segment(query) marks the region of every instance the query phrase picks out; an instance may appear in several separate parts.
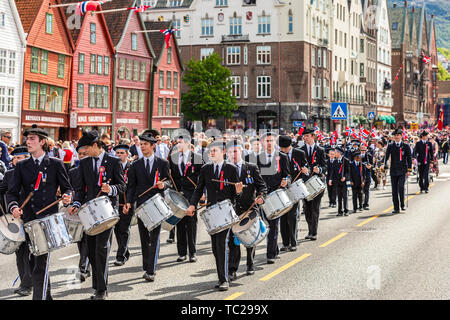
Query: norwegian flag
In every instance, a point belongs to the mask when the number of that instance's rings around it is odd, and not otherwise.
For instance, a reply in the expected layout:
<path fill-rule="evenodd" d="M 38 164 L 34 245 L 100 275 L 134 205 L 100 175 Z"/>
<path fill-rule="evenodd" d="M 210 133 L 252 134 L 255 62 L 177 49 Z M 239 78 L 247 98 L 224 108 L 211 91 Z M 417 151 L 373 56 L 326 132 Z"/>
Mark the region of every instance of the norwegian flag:
<path fill-rule="evenodd" d="M 162 29 L 159 31 L 165 35 L 165 38 L 166 48 L 169 48 L 170 46 L 170 40 L 175 31 L 178 31 L 178 29 L 166 29 L 162 30 Z"/>
<path fill-rule="evenodd" d="M 405 140 L 407 139 L 407 134 L 405 130 L 404 130 L 402 135 L 402 139 Z"/>
<path fill-rule="evenodd" d="M 315 123 L 315 126 L 314 129 L 316 135 L 319 131 L 320 134 L 320 129 L 317 124 L 318 123 Z"/>
<path fill-rule="evenodd" d="M 127 10 L 134 10 L 135 13 L 141 12 L 141 13 L 146 11 L 149 7 L 150 8 L 152 7 L 149 5 L 142 5 L 135 7 L 127 8 Z"/>
<path fill-rule="evenodd" d="M 424 52 L 422 52 L 422 60 L 425 64 L 429 64 L 431 61 L 431 57 L 426 56 Z"/>
<path fill-rule="evenodd" d="M 86 12 L 91 11 L 96 11 L 102 5 L 106 2 L 113 1 L 111 0 L 103 0 L 101 1 L 85 1 L 77 3 L 75 13 L 81 16 L 83 16 Z"/>
<path fill-rule="evenodd" d="M 353 132 L 353 129 L 352 129 L 348 127 L 346 127 L 345 131 L 345 135 L 348 136 Z"/>
<path fill-rule="evenodd" d="M 298 135 L 301 136 L 304 130 L 303 126 L 302 128 L 301 126 L 298 131 Z"/>
<path fill-rule="evenodd" d="M 369 137 L 370 133 L 368 130 L 364 129 L 361 126 L 360 130 L 360 134 L 359 135 L 365 139 L 367 139 Z"/>
<path fill-rule="evenodd" d="M 316 133 L 317 139 L 321 142 L 324 138 L 324 137 L 320 131 L 317 131 Z"/>
<path fill-rule="evenodd" d="M 374 125 L 371 130 L 371 137 L 375 138 L 376 136 L 376 131 Z"/>
<path fill-rule="evenodd" d="M 331 145 L 335 145 L 337 143 L 338 135 L 337 131 L 336 130 L 331 134 L 330 141 Z"/>
<path fill-rule="evenodd" d="M 359 139 L 359 136 L 358 135 L 353 128 L 352 128 L 350 132 L 350 136 L 354 139 Z"/>

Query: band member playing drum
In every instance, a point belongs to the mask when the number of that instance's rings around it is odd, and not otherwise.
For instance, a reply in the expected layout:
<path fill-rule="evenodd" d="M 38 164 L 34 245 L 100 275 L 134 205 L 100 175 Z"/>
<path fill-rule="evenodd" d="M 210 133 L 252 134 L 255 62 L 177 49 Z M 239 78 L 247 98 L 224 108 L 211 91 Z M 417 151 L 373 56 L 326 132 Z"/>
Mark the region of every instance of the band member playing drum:
<path fill-rule="evenodd" d="M 260 137 L 263 145 L 263 151 L 258 155 L 257 162 L 259 169 L 268 189 L 268 194 L 280 188 L 285 188 L 287 185 L 287 180 L 290 174 L 289 165 L 289 159 L 285 154 L 277 152 L 275 148 L 276 144 L 276 134 L 272 132 L 269 132 Z M 280 218 L 269 220 L 269 232 L 267 238 L 267 264 L 273 264 L 279 253 L 278 241 L 279 223 Z"/>
<path fill-rule="evenodd" d="M 90 273 L 89 269 L 90 263 L 88 255 L 89 247 L 88 249 L 87 234 L 83 232 L 83 237 L 82 235 L 81 241 L 77 242 L 77 244 L 80 256 L 79 261 L 79 273 L 80 281 L 84 282 L 89 275 L 90 277 Z M 80 175 L 81 173 L 79 165 L 69 170 L 68 175 L 69 173 L 70 182 L 74 190 L 78 189 L 77 184 L 81 182 Z M 77 150 L 78 158 L 80 161 L 88 156 L 87 147 L 81 147 L 77 146 Z"/>
<path fill-rule="evenodd" d="M 420 193 L 428 193 L 429 183 L 429 177 L 430 165 L 433 161 L 433 148 L 432 144 L 428 139 L 428 132 L 424 131 L 420 134 L 421 140 L 416 143 L 414 148 L 412 157 L 417 159 L 418 167 L 419 181 Z"/>
<path fill-rule="evenodd" d="M 211 162 L 206 164 L 201 168 L 197 186 L 190 200 L 190 205 L 186 212 L 187 216 L 193 216 L 195 209 L 201 198 L 206 187 L 207 203 L 209 207 L 227 199 L 234 205 L 238 196 L 243 190 L 242 184 L 239 180 L 237 167 L 230 163 L 224 160 L 224 146 L 223 142 L 217 141 L 209 144 L 209 158 Z M 228 290 L 229 286 L 228 267 L 227 263 L 228 259 L 228 243 L 230 236 L 230 227 L 211 235 L 212 248 L 215 259 L 219 282 L 217 286 L 221 292 Z M 213 181 L 218 180 L 219 182 Z"/>
<path fill-rule="evenodd" d="M 198 179 L 203 162 L 201 155 L 190 151 L 190 136 L 178 136 L 176 148 L 177 147 L 178 151 L 173 153 L 169 156 L 169 162 L 171 175 L 176 186 L 177 191 L 181 192 L 186 199 L 191 199 L 193 193 Z M 193 216 L 184 216 L 176 225 L 177 240 L 178 262 L 186 261 L 188 249 L 189 249 L 189 262 L 197 262 L 196 251 L 197 225 L 198 218 L 196 211 Z"/>
<path fill-rule="evenodd" d="M 123 266 L 128 259 L 129 259 L 130 253 L 128 249 L 128 245 L 130 234 L 130 230 L 131 222 L 133 215 L 132 207 L 127 214 L 124 215 L 123 208 L 126 203 L 126 192 L 124 192 L 119 194 L 119 211 L 120 219 L 118 223 L 114 226 L 114 231 L 116 238 L 118 246 L 116 256 L 116 260 L 113 265 L 119 266 Z M 121 166 L 122 166 L 125 183 L 127 183 L 128 177 L 128 172 L 130 168 L 131 164 L 128 158 L 129 154 L 129 146 L 125 144 L 119 144 L 113 148 L 117 157 L 121 160 Z"/>
<path fill-rule="evenodd" d="M 316 175 L 322 180 L 326 172 L 326 161 L 324 149 L 315 143 L 315 134 L 313 129 L 309 128 L 305 128 L 303 132 L 303 136 L 305 143 L 301 148 L 306 154 L 308 163 L 309 173 L 310 177 Z M 310 201 L 304 199 L 304 207 L 305 217 L 308 225 L 309 233 L 304 239 L 317 240 L 317 234 L 320 210 L 320 204 L 323 194 L 323 192 Z"/>
<path fill-rule="evenodd" d="M 246 185 L 241 195 L 238 199 L 236 205 L 236 212 L 240 217 L 250 209 L 251 211 L 249 217 L 252 221 L 258 214 L 256 207 L 250 208 L 254 203 L 256 198 L 256 204 L 263 204 L 263 198 L 267 192 L 267 188 L 257 166 L 248 162 L 243 161 L 242 156 L 242 145 L 235 140 L 227 143 L 227 159 L 235 165 L 238 169 L 238 175 L 241 182 Z M 240 245 L 236 245 L 234 240 L 230 238 L 229 245 L 230 250 L 229 257 L 229 272 L 231 281 L 235 280 L 241 256 Z M 254 261 L 256 246 L 254 246 L 246 249 L 247 253 L 247 274 L 250 275 L 254 274 Z"/>
<path fill-rule="evenodd" d="M 84 132 L 78 143 L 79 148 L 86 147 L 88 156 L 80 161 L 80 169 L 79 182 L 75 191 L 73 206 L 68 213 L 74 214 L 82 204 L 96 198 L 100 191 L 108 196 L 111 202 L 113 207 L 117 208 L 117 195 L 125 191 L 126 186 L 122 172 L 122 167 L 118 158 L 110 156 L 105 152 L 103 143 L 99 139 L 99 135 L 96 129 L 88 132 Z M 108 260 L 111 244 L 112 228 L 110 228 L 96 235 L 88 235 L 88 255 L 92 268 L 92 284 L 94 292 L 90 299 L 99 300 L 104 300 L 107 296 L 108 270 Z"/>
<path fill-rule="evenodd" d="M 148 132 L 139 136 L 141 149 L 144 156 L 132 163 L 127 175 L 128 182 L 127 197 L 127 203 L 123 213 L 129 212 L 133 204 L 136 203 L 136 209 L 158 193 L 164 196 L 163 189 L 170 186 L 168 161 L 160 158 L 155 155 L 155 146 L 157 142 L 152 133 Z M 144 272 L 143 277 L 146 281 L 151 282 L 155 281 L 156 268 L 160 244 L 160 235 L 161 225 L 159 225 L 149 232 L 141 219 L 138 219 L 138 226 L 141 244 L 143 268 Z M 148 189 L 154 185 L 153 189 L 144 194 Z M 166 178 L 168 181 L 161 181 Z"/>
<path fill-rule="evenodd" d="M 281 151 L 288 156 L 289 162 L 289 166 L 292 182 L 294 182 L 299 179 L 307 180 L 308 174 L 307 167 L 306 169 L 307 162 L 305 152 L 292 146 L 292 140 L 289 136 L 281 135 L 279 138 L 279 146 Z M 282 237 L 283 247 L 279 250 L 284 251 L 296 251 L 297 241 L 297 231 L 299 215 L 299 209 L 298 207 L 300 202 L 294 203 L 294 207 L 280 218 L 280 232 Z"/>
<path fill-rule="evenodd" d="M 8 205 L 8 211 L 12 213 L 15 218 L 21 217 L 24 223 L 51 215 L 58 212 L 58 206 L 55 205 L 36 216 L 36 212 L 44 208 L 55 201 L 58 188 L 63 196 L 63 201 L 64 205 L 70 204 L 72 196 L 70 194 L 72 190 L 67 173 L 61 160 L 47 156 L 47 143 L 48 133 L 43 129 L 33 125 L 31 129 L 26 130 L 24 133 L 28 150 L 31 155 L 28 159 L 18 162 L 14 170 L 14 176 L 6 197 Z M 52 300 L 50 286 L 50 280 L 48 272 L 50 255 L 48 253 L 31 257 L 32 261 L 32 276 L 33 300 Z M 30 201 L 21 210 L 20 206 L 31 192 L 34 192 Z M 30 242 L 29 234 L 26 234 L 26 241 Z"/>
<path fill-rule="evenodd" d="M 364 210 L 369 210 L 369 200 L 370 192 L 371 178 L 371 174 L 374 163 L 373 157 L 371 153 L 367 151 L 367 145 L 366 143 L 362 143 L 360 147 L 361 157 L 361 161 L 363 165 L 363 170 L 365 173 L 365 177 L 363 191 L 364 196 L 363 207 Z"/>
<path fill-rule="evenodd" d="M 19 288 L 13 292 L 21 296 L 27 296 L 31 294 L 32 288 L 32 282 L 30 253 L 27 242 L 23 242 L 15 253 L 16 255 L 16 260 L 20 281 Z M 10 169 L 5 174 L 3 179 L 0 184 L 0 205 L 5 209 L 7 206 L 3 204 L 6 194 L 11 185 L 14 178 L 14 169 L 19 161 L 29 158 L 30 155 L 26 146 L 17 146 L 11 153 L 12 159 L 10 163 Z M 2 215 L 0 211 L 0 216 Z"/>

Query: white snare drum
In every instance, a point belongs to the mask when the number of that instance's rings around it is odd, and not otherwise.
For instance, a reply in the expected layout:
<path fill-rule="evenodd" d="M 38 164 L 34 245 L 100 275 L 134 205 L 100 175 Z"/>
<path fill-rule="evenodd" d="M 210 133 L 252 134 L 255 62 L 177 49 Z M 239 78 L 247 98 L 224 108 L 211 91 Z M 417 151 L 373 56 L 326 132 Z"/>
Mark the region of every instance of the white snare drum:
<path fill-rule="evenodd" d="M 64 219 L 64 212 L 59 212 L 49 216 L 31 221 L 25 224 L 24 228 L 30 239 L 30 251 L 33 255 L 38 256 L 67 246 L 72 243 L 72 239 L 67 229 Z"/>
<path fill-rule="evenodd" d="M 162 227 L 164 230 L 171 231 L 180 220 L 186 215 L 186 211 L 189 206 L 189 202 L 181 193 L 171 189 L 166 189 L 164 192 L 164 199 L 170 208 L 174 213 L 173 215 L 162 223 Z"/>
<path fill-rule="evenodd" d="M 309 193 L 309 194 L 305 199 L 308 201 L 310 201 L 320 194 L 326 189 L 326 185 L 325 184 L 319 177 L 315 175 L 309 179 L 305 182 L 305 185 Z"/>
<path fill-rule="evenodd" d="M 82 205 L 78 213 L 78 215 L 84 227 L 86 234 L 93 236 L 105 231 L 113 227 L 119 220 L 119 213 L 113 207 L 110 200 L 107 196 L 100 196 L 102 197 L 95 198 L 89 201 Z"/>
<path fill-rule="evenodd" d="M 73 243 L 74 242 L 80 242 L 82 239 L 84 232 L 84 228 L 82 223 L 78 215 L 79 214 L 75 214 L 71 215 L 66 211 L 64 215 L 64 219 L 69 233 L 71 235 Z"/>
<path fill-rule="evenodd" d="M 6 215 L 7 220 L 6 222 L 5 216 L 0 216 L 0 253 L 7 254 L 11 254 L 15 252 L 25 240 L 25 234 L 22 221 L 21 219 L 16 219 L 10 214 Z M 9 224 L 7 224 L 8 220 Z"/>
<path fill-rule="evenodd" d="M 199 213 L 205 224 L 208 234 L 212 235 L 222 231 L 230 227 L 237 222 L 239 222 L 239 218 L 236 214 L 232 205 L 231 201 L 227 199 L 213 205 L 205 209 L 203 212 Z"/>
<path fill-rule="evenodd" d="M 244 246 L 248 248 L 253 247 L 259 244 L 268 235 L 269 229 L 265 222 L 257 215 L 253 219 L 249 217 L 244 218 L 240 223 L 237 223 L 232 226 L 232 230 L 234 234 Z"/>
<path fill-rule="evenodd" d="M 161 195 L 162 194 L 157 193 L 138 207 L 135 212 L 135 214 L 143 223 L 146 228 L 150 231 L 154 229 L 160 225 L 164 221 L 168 219 L 175 214 L 173 212 L 170 208 Z"/>
<path fill-rule="evenodd" d="M 303 179 L 298 179 L 298 180 L 291 184 L 286 190 L 286 191 L 288 195 L 294 203 L 304 199 L 309 196 L 309 192 L 305 184 L 302 180 Z"/>
<path fill-rule="evenodd" d="M 269 194 L 264 198 L 264 202 L 261 206 L 268 220 L 272 220 L 282 216 L 290 210 L 293 206 L 295 204 L 288 195 L 288 193 L 283 189 L 277 189 Z"/>

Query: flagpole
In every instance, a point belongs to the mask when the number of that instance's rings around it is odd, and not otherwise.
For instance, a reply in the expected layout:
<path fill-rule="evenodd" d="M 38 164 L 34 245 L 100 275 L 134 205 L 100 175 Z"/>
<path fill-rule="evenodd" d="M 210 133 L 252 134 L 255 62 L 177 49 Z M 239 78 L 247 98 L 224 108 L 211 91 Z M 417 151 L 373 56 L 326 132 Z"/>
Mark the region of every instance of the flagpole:
<path fill-rule="evenodd" d="M 115 12 L 124 11 L 129 9 L 127 8 L 120 8 L 118 9 L 113 9 L 105 10 L 97 11 L 93 11 L 92 14 L 108 13 Z"/>
<path fill-rule="evenodd" d="M 134 31 L 134 33 L 139 33 L 154 32 L 160 32 L 160 30 L 136 30 L 138 31 Z M 178 31 L 182 29 L 180 29 L 171 29 L 174 31 Z"/>
<path fill-rule="evenodd" d="M 50 3 L 49 8 L 64 7 L 80 4 L 81 3 L 85 1 L 79 1 L 81 2 L 76 2 L 64 4 L 57 4 L 53 5 L 51 4 Z M 103 0 L 103 2 L 109 2 L 114 0 Z M 93 0 L 90 1 L 97 2 L 99 1 Z"/>

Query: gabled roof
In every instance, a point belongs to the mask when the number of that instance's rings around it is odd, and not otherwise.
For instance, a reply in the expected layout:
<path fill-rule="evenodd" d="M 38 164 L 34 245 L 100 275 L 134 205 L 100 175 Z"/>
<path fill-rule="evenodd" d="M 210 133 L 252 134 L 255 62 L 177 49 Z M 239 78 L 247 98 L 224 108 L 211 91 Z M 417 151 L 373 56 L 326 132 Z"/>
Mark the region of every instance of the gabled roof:
<path fill-rule="evenodd" d="M 32 26 L 41 6 L 43 2 L 42 0 L 15 0 L 17 10 L 20 16 L 23 28 L 25 33 L 29 33 Z"/>
<path fill-rule="evenodd" d="M 400 49 L 404 41 L 404 38 L 407 25 L 406 14 L 406 8 L 402 7 L 395 8 L 388 8 L 388 13 L 390 25 L 391 40 L 392 44 L 392 49 Z M 397 27 L 393 30 L 394 25 Z"/>
<path fill-rule="evenodd" d="M 26 45 L 26 38 L 25 31 L 24 31 L 20 16 L 18 11 L 14 0 L 8 0 L 9 5 L 14 19 L 18 34 L 24 48 Z"/>
<path fill-rule="evenodd" d="M 130 14 L 136 14 L 131 10 L 125 10 L 112 13 L 106 13 L 104 14 L 111 38 L 112 41 L 115 47 L 117 46 L 121 38 L 123 33 Z M 106 10 L 122 8 L 134 7 L 136 0 L 113 0 L 115 1 L 107 2 L 101 6 L 103 10 Z"/>

